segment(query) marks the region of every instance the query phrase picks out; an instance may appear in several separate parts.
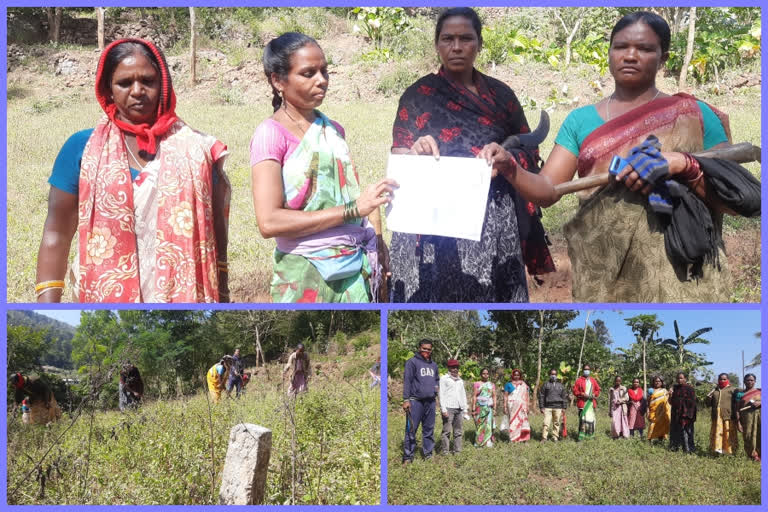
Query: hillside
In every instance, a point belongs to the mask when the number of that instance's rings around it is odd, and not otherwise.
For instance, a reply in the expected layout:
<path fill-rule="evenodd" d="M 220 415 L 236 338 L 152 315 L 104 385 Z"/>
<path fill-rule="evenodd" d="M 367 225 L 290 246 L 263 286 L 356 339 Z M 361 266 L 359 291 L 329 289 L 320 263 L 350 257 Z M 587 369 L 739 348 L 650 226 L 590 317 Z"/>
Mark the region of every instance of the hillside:
<path fill-rule="evenodd" d="M 18 413 L 8 416 L 8 504 L 165 504 L 216 505 L 230 429 L 238 423 L 255 423 L 273 430 L 273 444 L 266 490 L 266 504 L 376 504 L 380 495 L 380 387 L 370 388 L 366 372 L 377 352 L 372 346 L 370 351 L 359 351 L 343 356 L 313 357 L 313 376 L 309 382 L 309 391 L 293 400 L 286 395 L 279 363 L 257 370 L 243 397 L 210 404 L 204 391 L 178 399 L 150 398 L 138 410 L 122 413 L 112 410 L 74 411 L 48 428 L 21 424 Z"/>
<path fill-rule="evenodd" d="M 25 326 L 37 330 L 47 330 L 44 339 L 48 350 L 41 355 L 38 362 L 43 365 L 66 369 L 72 369 L 72 341 L 76 329 L 71 325 L 43 315 L 27 310 L 12 310 L 7 312 L 7 326 Z"/>

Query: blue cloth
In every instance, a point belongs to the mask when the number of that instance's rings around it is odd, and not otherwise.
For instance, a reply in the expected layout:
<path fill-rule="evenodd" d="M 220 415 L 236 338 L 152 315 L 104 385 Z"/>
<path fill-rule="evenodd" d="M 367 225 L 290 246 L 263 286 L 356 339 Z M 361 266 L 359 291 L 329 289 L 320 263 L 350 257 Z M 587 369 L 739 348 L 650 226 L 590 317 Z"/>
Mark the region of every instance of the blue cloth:
<path fill-rule="evenodd" d="M 434 399 L 437 394 L 439 387 L 439 376 L 437 364 L 433 360 L 427 361 L 419 354 L 417 354 L 405 362 L 403 399 Z"/>
<path fill-rule="evenodd" d="M 410 413 L 406 413 L 406 429 L 404 441 L 404 451 L 403 460 L 413 460 L 416 447 L 416 434 L 420 423 L 422 430 L 422 453 L 425 458 L 432 456 L 434 448 L 434 440 L 433 436 L 436 414 L 436 402 L 434 398 L 431 399 L 415 400 L 410 400 Z"/>
<path fill-rule="evenodd" d="M 555 143 L 565 148 L 575 156 L 578 156 L 582 144 L 586 137 L 596 129 L 606 123 L 598 113 L 594 105 L 589 105 L 571 111 L 562 124 L 556 138 Z M 696 100 L 701 111 L 704 130 L 703 139 L 703 149 L 705 150 L 728 141 L 724 128 L 720 120 L 710 107 L 703 102 Z"/>
<path fill-rule="evenodd" d="M 508 393 L 510 393 L 514 392 L 516 388 L 511 382 L 507 382 L 504 387 L 504 391 Z"/>
<path fill-rule="evenodd" d="M 627 159 L 628 163 L 641 178 L 653 187 L 652 191 L 648 196 L 649 205 L 654 212 L 662 214 L 671 215 L 673 211 L 672 198 L 681 196 L 685 191 L 683 186 L 672 180 L 666 180 L 669 176 L 668 162 L 661 154 L 661 144 L 655 136 L 649 135 L 643 143 L 631 149 Z M 618 174 L 622 169 L 617 169 L 611 174 Z"/>
<path fill-rule="evenodd" d="M 54 162 L 52 173 L 47 182 L 55 188 L 74 195 L 78 195 L 79 187 L 79 180 L 81 161 L 85 147 L 94 129 L 85 129 L 77 132 L 68 138 L 60 150 Z M 138 178 L 140 171 L 131 167 L 130 169 L 132 180 L 134 181 Z M 218 178 L 218 173 L 214 172 L 212 177 L 213 185 L 216 185 Z"/>

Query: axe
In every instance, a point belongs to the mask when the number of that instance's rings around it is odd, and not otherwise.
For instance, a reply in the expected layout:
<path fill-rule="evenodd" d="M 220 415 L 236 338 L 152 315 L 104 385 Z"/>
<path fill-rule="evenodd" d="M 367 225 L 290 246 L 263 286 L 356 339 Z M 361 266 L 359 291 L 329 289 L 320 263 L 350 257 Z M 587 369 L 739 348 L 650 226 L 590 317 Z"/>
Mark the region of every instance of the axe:
<path fill-rule="evenodd" d="M 521 134 L 513 135 L 507 138 L 502 142 L 501 146 L 508 151 L 515 148 L 535 148 L 544 142 L 549 132 L 550 126 L 550 122 L 549 117 L 546 111 L 542 110 L 540 116 L 539 124 L 534 131 L 526 134 Z"/>
<path fill-rule="evenodd" d="M 721 148 L 694 153 L 693 156 L 699 158 L 715 158 L 732 161 L 738 163 L 761 162 L 761 148 L 746 142 L 741 143 Z M 559 196 L 561 196 L 590 188 L 604 186 L 608 184 L 612 178 L 611 173 L 604 173 L 576 179 L 554 186 L 555 190 Z"/>

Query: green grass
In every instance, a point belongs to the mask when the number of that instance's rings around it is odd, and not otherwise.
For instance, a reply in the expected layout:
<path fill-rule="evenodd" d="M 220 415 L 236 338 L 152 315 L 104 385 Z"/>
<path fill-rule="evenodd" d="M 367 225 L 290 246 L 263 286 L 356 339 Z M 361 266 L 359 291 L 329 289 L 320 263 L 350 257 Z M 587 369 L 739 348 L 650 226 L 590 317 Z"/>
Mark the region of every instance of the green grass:
<path fill-rule="evenodd" d="M 24 89 L 24 84 L 13 82 L 7 106 L 8 135 L 7 194 L 8 242 L 8 279 L 7 298 L 9 302 L 35 302 L 33 286 L 35 278 L 36 257 L 47 209 L 48 180 L 53 162 L 62 144 L 75 131 L 93 127 L 101 115 L 99 107 L 89 94 L 74 93 L 51 97 Z M 232 299 L 237 302 L 269 301 L 268 287 L 271 277 L 273 241 L 263 239 L 259 233 L 253 209 L 248 148 L 251 136 L 257 124 L 271 114 L 270 101 L 249 91 L 244 83 L 215 93 L 204 99 L 179 95 L 177 113 L 195 129 L 215 135 L 229 146 L 230 155 L 226 164 L 226 170 L 233 186 L 229 239 L 230 283 Z M 391 128 L 397 106 L 397 95 L 347 102 L 334 100 L 333 88 L 322 110 L 344 126 L 355 164 L 364 186 L 384 177 L 387 156 L 391 143 Z M 760 96 L 753 94 L 714 98 L 711 102 L 730 114 L 733 140 L 760 144 L 760 117 L 753 114 L 760 109 Z M 546 229 L 556 237 L 577 207 L 577 200 L 572 194 L 544 211 L 543 221 Z M 741 283 L 735 283 L 733 300 L 759 300 L 759 250 L 756 260 L 747 263 Z M 541 148 L 542 155 L 549 155 L 558 129 L 570 108 L 561 107 L 551 113 L 551 131 Z M 750 231 L 759 232 L 760 219 L 745 219 L 726 217 L 726 232 Z M 538 123 L 539 112 L 529 108 L 526 113 L 532 128 Z M 761 170 L 757 163 L 746 166 L 758 177 Z M 398 70 L 407 69 L 407 64 L 399 63 Z M 395 80 L 393 74 L 380 80 Z M 361 79 L 371 80 L 371 75 L 363 75 Z M 70 300 L 70 294 L 65 292 L 65 300 Z M 389 240 L 391 234 L 387 232 L 384 239 Z M 752 277 L 758 275 L 757 285 Z"/>
<path fill-rule="evenodd" d="M 647 442 L 634 439 L 613 441 L 609 436 L 610 420 L 603 409 L 598 411 L 596 439 L 579 443 L 570 440 L 540 444 L 542 416 L 538 414 L 530 417 L 533 433 L 531 442 L 510 444 L 502 439 L 491 448 L 476 449 L 472 445 L 475 431 L 472 422 L 465 421 L 464 450 L 458 455 L 438 455 L 426 461 L 418 455 L 411 465 L 401 466 L 403 432 L 406 425 L 401 411 L 390 413 L 388 427 L 388 502 L 393 505 L 412 504 L 478 505 L 569 504 L 609 505 L 632 504 L 665 505 L 696 504 L 760 504 L 761 466 L 747 459 L 741 446 L 736 456 L 711 457 L 706 454 L 709 436 L 709 410 L 701 411 L 695 427 L 697 455 L 669 451 L 667 446 L 649 446 Z M 573 434 L 578 426 L 577 411 L 574 407 L 567 412 L 568 431 Z M 435 439 L 439 440 L 441 421 L 437 418 Z M 421 443 L 419 430 L 417 441 Z"/>
<path fill-rule="evenodd" d="M 255 423 L 273 430 L 273 441 L 266 491 L 266 504 L 285 504 L 291 502 L 291 430 L 284 392 L 278 385 L 280 368 L 272 366 L 269 371 L 274 380 L 267 382 L 262 372 L 253 378 L 244 397 L 211 405 L 212 413 L 214 463 L 212 480 L 211 443 L 208 402 L 203 392 L 181 399 L 152 400 L 137 410 L 122 414 L 115 411 L 95 413 L 92 432 L 89 426 L 90 417 L 85 413 L 68 432 L 70 414 L 49 427 L 22 425 L 19 413 L 8 417 L 8 504 L 217 504 L 221 475 L 230 429 L 239 422 Z M 369 389 L 367 378 L 345 380 L 320 374 L 309 381 L 310 390 L 295 401 L 298 482 L 296 504 L 377 504 L 380 500 L 380 411 L 379 388 Z M 50 471 L 43 496 L 33 465 L 56 439 L 64 435 L 40 466 L 43 472 Z M 30 470 L 33 476 L 17 488 L 18 484 Z"/>

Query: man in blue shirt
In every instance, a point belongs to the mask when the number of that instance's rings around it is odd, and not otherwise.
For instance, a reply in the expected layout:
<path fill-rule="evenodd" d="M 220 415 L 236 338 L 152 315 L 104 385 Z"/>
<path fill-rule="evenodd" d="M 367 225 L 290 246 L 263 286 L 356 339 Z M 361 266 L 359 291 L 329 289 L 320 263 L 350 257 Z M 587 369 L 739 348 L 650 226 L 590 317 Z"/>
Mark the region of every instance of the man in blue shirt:
<path fill-rule="evenodd" d="M 420 423 L 422 427 L 422 453 L 425 458 L 431 458 L 434 447 L 433 435 L 436 413 L 436 397 L 439 387 L 439 376 L 437 364 L 431 360 L 432 342 L 423 338 L 419 343 L 419 349 L 417 354 L 405 363 L 403 396 L 404 401 L 402 406 L 406 413 L 406 429 L 404 445 L 403 465 L 412 462 L 416 447 L 416 433 Z"/>

